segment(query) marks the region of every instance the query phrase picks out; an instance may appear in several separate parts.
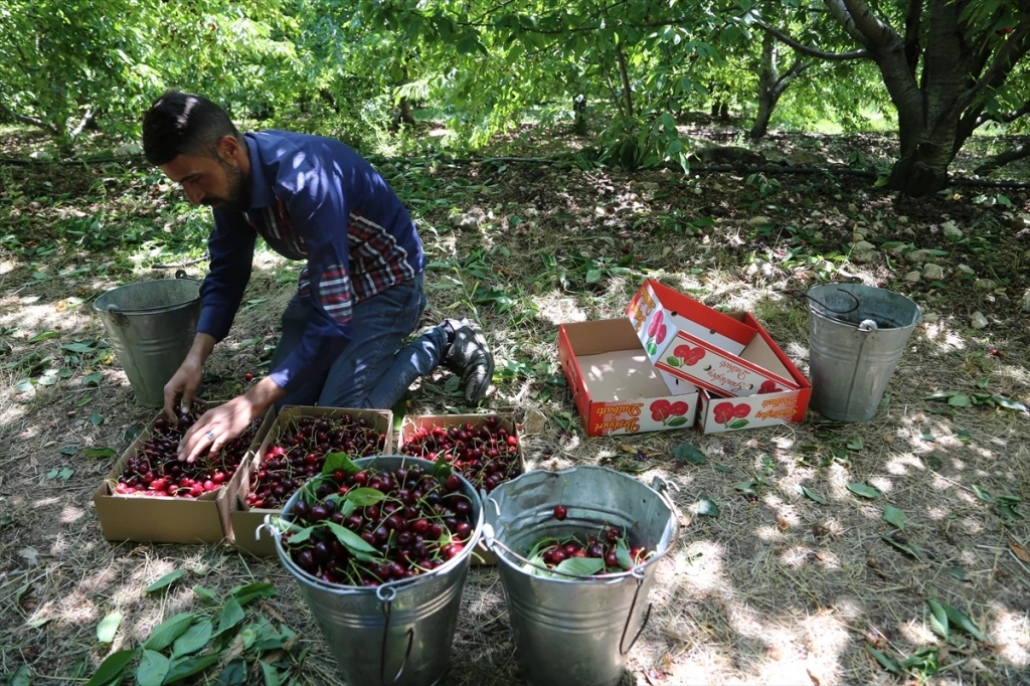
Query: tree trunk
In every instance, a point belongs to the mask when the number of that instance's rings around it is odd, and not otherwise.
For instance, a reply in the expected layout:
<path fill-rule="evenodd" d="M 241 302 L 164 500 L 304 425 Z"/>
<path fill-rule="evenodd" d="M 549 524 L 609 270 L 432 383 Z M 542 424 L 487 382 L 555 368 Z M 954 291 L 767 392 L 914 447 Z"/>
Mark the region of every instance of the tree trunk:
<path fill-rule="evenodd" d="M 778 79 L 777 68 L 777 51 L 774 37 L 769 32 L 764 32 L 762 45 L 761 70 L 759 76 L 759 109 L 754 123 L 748 135 L 751 140 L 757 141 L 766 135 L 770 119 L 778 98 L 774 93 L 774 87 Z"/>
<path fill-rule="evenodd" d="M 949 167 L 960 144 L 956 147 L 961 111 L 955 106 L 969 85 L 968 76 L 972 67 L 970 50 L 962 39 L 959 20 L 959 8 L 950 0 L 932 0 L 929 19 L 930 25 L 922 76 L 921 101 L 915 108 L 909 100 L 902 102 L 895 101 L 899 111 L 900 158 L 892 169 L 887 185 L 889 189 L 918 197 L 939 191 L 947 185 Z M 891 69 L 907 68 L 907 59 L 891 61 Z"/>
<path fill-rule="evenodd" d="M 587 101 L 587 97 L 585 93 L 580 93 L 574 98 L 573 107 L 575 114 L 573 128 L 574 133 L 578 135 L 586 135 L 588 131 L 588 127 L 586 117 Z"/>
<path fill-rule="evenodd" d="M 616 48 L 616 55 L 622 84 L 624 104 L 625 104 L 626 116 L 633 118 L 633 107 L 632 90 L 625 58 L 620 44 Z"/>

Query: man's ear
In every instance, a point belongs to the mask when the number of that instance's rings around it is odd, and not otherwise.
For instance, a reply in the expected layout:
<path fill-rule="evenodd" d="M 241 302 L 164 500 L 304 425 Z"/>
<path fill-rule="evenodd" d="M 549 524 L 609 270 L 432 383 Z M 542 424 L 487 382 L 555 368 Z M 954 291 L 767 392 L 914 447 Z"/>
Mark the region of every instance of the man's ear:
<path fill-rule="evenodd" d="M 231 134 L 227 134 L 218 141 L 217 148 L 219 154 L 223 161 L 228 162 L 233 162 L 239 165 L 241 154 L 241 146 L 237 138 Z"/>

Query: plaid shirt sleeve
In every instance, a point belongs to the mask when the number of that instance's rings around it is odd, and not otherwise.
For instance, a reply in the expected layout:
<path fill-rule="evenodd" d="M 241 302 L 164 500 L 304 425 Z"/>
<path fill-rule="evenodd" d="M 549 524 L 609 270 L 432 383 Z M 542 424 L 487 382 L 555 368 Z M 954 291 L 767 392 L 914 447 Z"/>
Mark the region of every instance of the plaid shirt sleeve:
<path fill-rule="evenodd" d="M 251 273 L 256 234 L 254 230 L 243 218 L 240 212 L 230 213 L 214 210 L 215 229 L 209 237 L 210 269 L 201 286 L 201 311 L 197 327 L 197 333 L 207 333 L 220 342 L 227 335 L 240 304 Z"/>
<path fill-rule="evenodd" d="M 349 267 L 347 223 L 349 212 L 348 201 L 343 192 L 344 183 L 315 159 L 290 171 L 290 178 L 278 180 L 279 188 L 286 188 L 284 200 L 293 226 L 305 239 L 308 263 L 309 296 L 316 315 L 310 319 L 300 342 L 278 368 L 269 375 L 277 384 L 288 391 L 294 391 L 327 369 L 342 352 L 350 338 L 353 305 L 355 298 Z"/>

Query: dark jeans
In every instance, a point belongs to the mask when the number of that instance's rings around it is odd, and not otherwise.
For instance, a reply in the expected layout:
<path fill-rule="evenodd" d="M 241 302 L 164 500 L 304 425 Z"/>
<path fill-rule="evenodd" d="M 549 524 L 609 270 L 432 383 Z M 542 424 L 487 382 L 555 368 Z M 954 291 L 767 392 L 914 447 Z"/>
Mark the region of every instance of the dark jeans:
<path fill-rule="evenodd" d="M 439 364 L 445 352 L 446 334 L 438 327 L 433 327 L 402 348 L 403 341 L 414 331 L 426 306 L 422 275 L 418 274 L 414 281 L 394 286 L 355 305 L 353 311 L 352 339 L 324 376 L 293 392 L 277 403 L 277 408 L 286 405 L 314 405 L 333 407 L 390 409 L 418 377 L 428 374 Z M 313 309 L 306 299 L 295 295 L 288 304 L 282 316 L 282 333 L 269 367 L 274 370 L 300 341 Z"/>

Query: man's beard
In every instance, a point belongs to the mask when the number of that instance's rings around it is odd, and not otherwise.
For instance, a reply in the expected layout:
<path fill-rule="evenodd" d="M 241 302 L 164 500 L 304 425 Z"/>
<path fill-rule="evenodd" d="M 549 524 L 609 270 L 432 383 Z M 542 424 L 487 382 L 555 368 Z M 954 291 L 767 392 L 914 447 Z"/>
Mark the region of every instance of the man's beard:
<path fill-rule="evenodd" d="M 208 195 L 202 200 L 202 204 L 213 207 L 218 206 L 218 209 L 225 210 L 233 209 L 240 210 L 244 209 L 247 199 L 244 177 L 242 171 L 238 166 L 227 163 L 219 158 L 218 162 L 225 172 L 228 188 L 226 197 Z"/>

